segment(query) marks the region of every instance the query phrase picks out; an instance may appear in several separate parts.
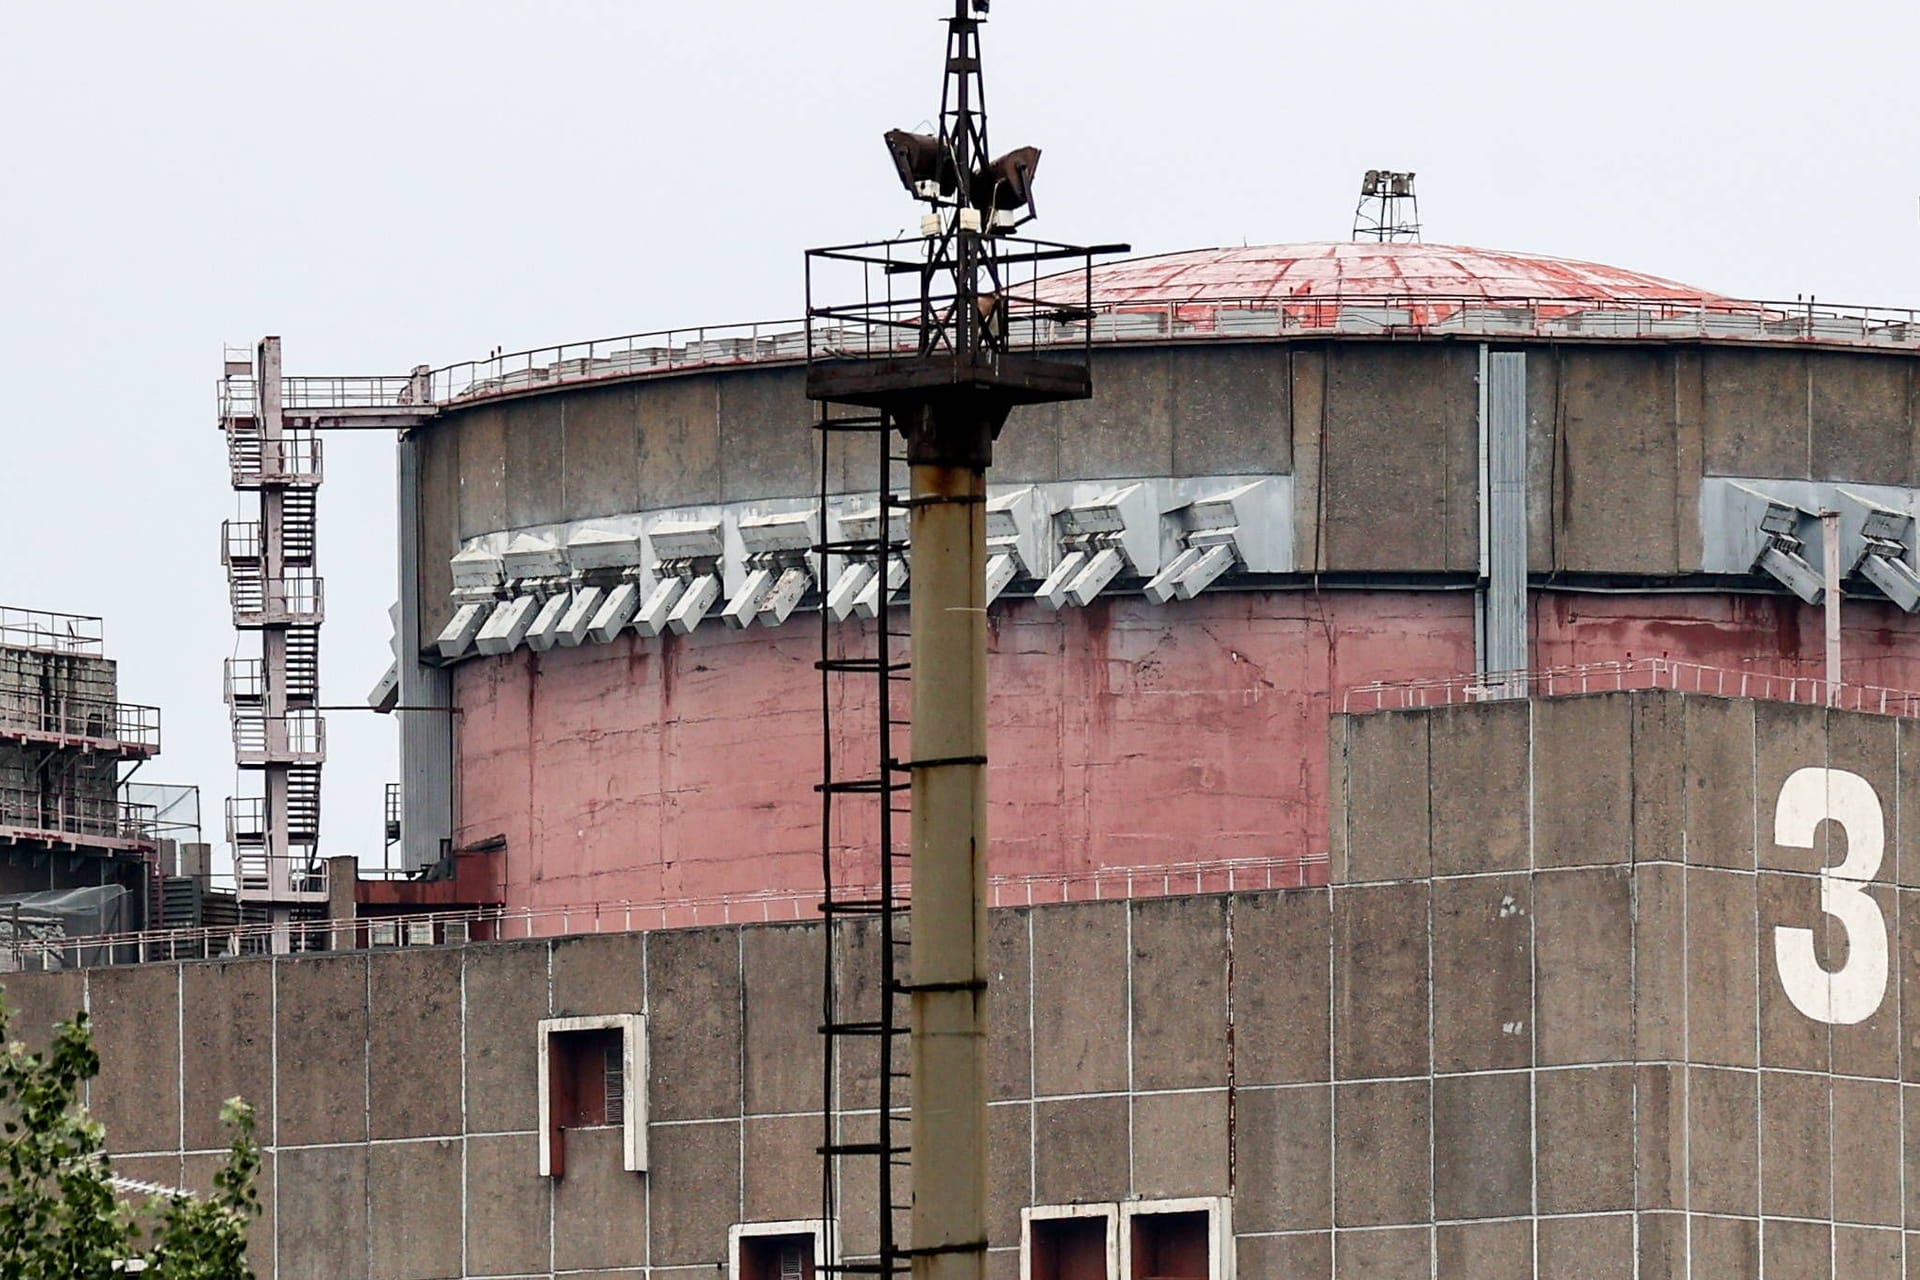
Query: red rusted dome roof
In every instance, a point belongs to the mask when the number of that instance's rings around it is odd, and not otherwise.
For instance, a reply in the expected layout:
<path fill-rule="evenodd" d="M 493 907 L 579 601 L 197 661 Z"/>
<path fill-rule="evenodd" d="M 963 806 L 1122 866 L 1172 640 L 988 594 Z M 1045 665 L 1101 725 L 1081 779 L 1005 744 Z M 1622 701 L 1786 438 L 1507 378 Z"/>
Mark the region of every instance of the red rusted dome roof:
<path fill-rule="evenodd" d="M 1299 244 L 1195 250 L 1127 260 L 1095 267 L 1092 284 L 1094 305 L 1123 306 L 1133 302 L 1181 303 L 1279 301 L 1307 297 L 1614 300 L 1675 299 L 1730 302 L 1720 295 L 1671 280 L 1606 265 L 1549 256 L 1428 243 L 1320 242 Z"/>

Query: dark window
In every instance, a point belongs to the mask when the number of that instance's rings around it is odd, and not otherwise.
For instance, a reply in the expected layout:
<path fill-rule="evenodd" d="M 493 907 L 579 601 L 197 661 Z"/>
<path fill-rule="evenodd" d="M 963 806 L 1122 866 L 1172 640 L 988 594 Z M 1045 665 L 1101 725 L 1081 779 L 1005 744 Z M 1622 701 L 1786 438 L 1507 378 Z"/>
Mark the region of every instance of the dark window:
<path fill-rule="evenodd" d="M 814 1237 L 806 1234 L 790 1235 L 741 1236 L 739 1241 L 740 1257 L 740 1274 L 737 1280 L 815 1280 Z"/>
<path fill-rule="evenodd" d="M 1031 1273 L 1027 1280 L 1108 1280 L 1108 1219 L 1104 1215 L 1086 1217 L 1032 1218 L 1029 1224 Z"/>
<path fill-rule="evenodd" d="M 620 1028 L 552 1032 L 549 1043 L 549 1061 L 551 1170 L 556 1177 L 564 1174 L 564 1133 L 566 1129 L 621 1124 L 624 1119 L 626 1093 L 623 1038 Z"/>
<path fill-rule="evenodd" d="M 1138 1214 L 1132 1218 L 1132 1240 L 1133 1280 L 1209 1280 L 1209 1243 L 1208 1214 L 1203 1211 Z"/>

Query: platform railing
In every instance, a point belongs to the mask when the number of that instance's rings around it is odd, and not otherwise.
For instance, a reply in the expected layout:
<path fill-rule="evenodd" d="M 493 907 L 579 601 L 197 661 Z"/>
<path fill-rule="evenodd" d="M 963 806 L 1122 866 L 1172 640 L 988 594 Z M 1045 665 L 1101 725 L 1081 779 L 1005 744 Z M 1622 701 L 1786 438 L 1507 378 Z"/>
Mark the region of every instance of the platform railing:
<path fill-rule="evenodd" d="M 143 845 L 151 843 L 158 818 L 155 805 L 88 797 L 49 795 L 30 789 L 0 787 L 0 837 L 10 840 L 56 840 L 83 845 L 93 842 L 110 842 L 116 845 Z"/>
<path fill-rule="evenodd" d="M 1920 691 L 1827 680 L 1806 675 L 1719 667 L 1658 657 L 1556 667 L 1370 683 L 1350 688 L 1343 697 L 1342 711 L 1354 714 L 1478 703 L 1520 697 L 1556 697 L 1638 690 L 1670 690 L 1714 696 L 1825 706 L 1843 710 L 1912 718 L 1920 717 Z"/>
<path fill-rule="evenodd" d="M 0 690 L 0 736 L 52 741 L 129 754 L 148 755 L 160 750 L 160 710 L 156 707 L 128 703 L 92 701 L 84 699 L 48 699 L 38 694 L 12 690 Z"/>
<path fill-rule="evenodd" d="M 818 920 L 818 890 L 767 890 L 653 902 L 607 901 L 534 908 L 481 908 L 331 920 L 297 920 L 280 924 L 260 923 L 0 942 L 0 957 L 8 957 L 16 968 L 66 968 L 111 963 L 265 954 L 278 940 L 294 952 L 400 947 L 694 927 Z M 1277 890 L 1319 883 L 1310 870 L 1328 865 L 1328 855 L 1321 851 L 1299 855 L 1203 861 L 990 878 L 989 905 L 999 907 L 1211 893 Z"/>
<path fill-rule="evenodd" d="M 0 605 L 0 647 L 45 650 L 66 654 L 98 655 L 102 652 L 103 622 L 99 617 L 66 614 Z"/>

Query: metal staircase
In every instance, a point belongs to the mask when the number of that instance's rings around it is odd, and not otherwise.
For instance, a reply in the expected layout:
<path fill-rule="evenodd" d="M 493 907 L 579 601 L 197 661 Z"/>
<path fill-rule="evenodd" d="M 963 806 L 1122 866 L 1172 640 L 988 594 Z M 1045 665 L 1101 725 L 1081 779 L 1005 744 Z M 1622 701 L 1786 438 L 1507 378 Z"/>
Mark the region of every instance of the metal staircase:
<path fill-rule="evenodd" d="M 320 443 L 313 429 L 286 422 L 279 339 L 269 337 L 252 353 L 229 352 L 221 385 L 220 414 L 233 486 L 255 508 L 255 517 L 222 524 L 222 560 L 227 570 L 234 623 L 259 654 L 227 661 L 224 680 L 238 768 L 259 775 L 261 794 L 228 799 L 227 820 L 240 902 L 280 926 L 310 912 L 328 896 L 323 863 L 319 860 L 320 776 L 325 757 L 325 726 L 319 714 L 319 628 L 324 617 L 323 581 L 317 574 L 317 489 L 322 479 Z"/>
<path fill-rule="evenodd" d="M 823 1219 L 838 1221 L 841 1181 L 858 1177 L 877 1188 L 877 1232 L 875 1252 L 822 1259 L 822 1273 L 889 1276 L 910 1274 L 908 1179 L 909 1033 L 907 833 L 911 784 L 908 769 L 909 646 L 883 603 L 871 624 L 832 621 L 824 591 L 820 602 L 823 732 L 822 833 L 824 940 L 823 1074 L 825 1129 L 821 1146 Z M 834 582 L 842 565 L 865 565 L 881 573 L 903 552 L 889 517 L 907 504 L 891 485 L 897 435 L 887 415 L 839 416 L 823 408 L 816 425 L 822 437 L 819 511 L 821 582 Z M 827 493 L 836 435 L 866 436 L 877 457 L 879 515 L 872 537 L 834 540 Z M 851 758 L 836 758 L 838 744 L 871 741 Z"/>

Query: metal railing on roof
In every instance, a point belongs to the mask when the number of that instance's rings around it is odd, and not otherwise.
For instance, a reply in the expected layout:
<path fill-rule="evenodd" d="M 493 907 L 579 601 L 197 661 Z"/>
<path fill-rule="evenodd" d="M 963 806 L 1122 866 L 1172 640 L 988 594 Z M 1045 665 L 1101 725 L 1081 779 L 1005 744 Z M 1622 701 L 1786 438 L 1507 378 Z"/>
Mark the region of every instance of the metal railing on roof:
<path fill-rule="evenodd" d="M 160 750 L 160 710 L 156 707 L 128 703 L 50 698 L 17 690 L 0 690 L 0 736 L 38 740 L 128 754 L 149 755 Z"/>
<path fill-rule="evenodd" d="M 0 942 L 0 952 L 17 968 L 35 969 L 267 954 L 278 936 L 296 953 L 447 944 L 693 927 L 817 920 L 820 897 L 818 890 L 769 890 L 652 902 L 612 901 L 523 909 L 483 908 L 346 919 L 256 923 Z M 1211 893 L 1277 890 L 1318 883 L 1309 870 L 1328 865 L 1326 851 L 1287 856 L 1203 861 L 990 878 L 989 905 L 999 907 Z"/>
<path fill-rule="evenodd" d="M 32 789 L 0 788 L 0 840 L 45 842 L 142 848 L 152 845 L 157 817 L 156 806 L 119 800 L 50 795 Z"/>
<path fill-rule="evenodd" d="M 1472 673 L 1440 678 L 1375 682 L 1350 688 L 1343 697 L 1342 711 L 1353 714 L 1459 705 L 1523 697 L 1559 697 L 1638 690 L 1669 690 L 1713 696 L 1824 706 L 1842 710 L 1920 719 L 1920 692 L 1844 682 L 1831 684 L 1824 679 L 1797 674 L 1723 668 L 1657 657 L 1494 673 Z"/>
<path fill-rule="evenodd" d="M 102 618 L 4 606 L 0 606 L 0 647 L 46 650 L 60 653 L 97 655 L 102 652 L 103 623 Z"/>

